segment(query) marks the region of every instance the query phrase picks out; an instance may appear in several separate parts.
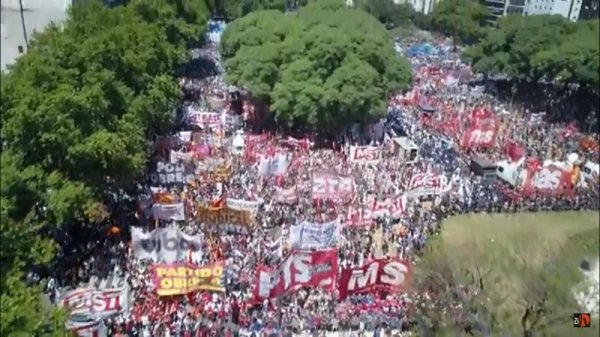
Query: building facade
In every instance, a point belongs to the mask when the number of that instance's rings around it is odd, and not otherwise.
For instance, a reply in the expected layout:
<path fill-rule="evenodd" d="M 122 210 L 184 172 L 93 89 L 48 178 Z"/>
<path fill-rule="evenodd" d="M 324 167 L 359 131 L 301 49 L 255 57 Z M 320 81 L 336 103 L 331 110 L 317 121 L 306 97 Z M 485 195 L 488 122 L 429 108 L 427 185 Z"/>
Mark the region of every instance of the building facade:
<path fill-rule="evenodd" d="M 572 21 L 578 21 L 580 12 L 582 5 L 582 0 L 527 0 L 527 3 L 524 15 L 560 15 Z"/>
<path fill-rule="evenodd" d="M 598 19 L 600 16 L 600 10 L 599 6 L 600 0 L 582 0 L 578 16 L 578 20 L 587 20 Z"/>
<path fill-rule="evenodd" d="M 35 31 L 43 31 L 51 22 L 60 23 L 64 21 L 67 17 L 67 12 L 72 0 L 2 0 L 0 16 L 1 20 L 0 31 L 2 40 L 1 43 L 1 70 L 4 71 L 8 65 L 12 64 L 19 56 L 26 52 L 29 40 Z"/>
<path fill-rule="evenodd" d="M 486 0 L 485 4 L 489 11 L 488 23 L 493 23 L 499 18 L 506 15 L 523 15 L 525 8 L 525 0 Z"/>

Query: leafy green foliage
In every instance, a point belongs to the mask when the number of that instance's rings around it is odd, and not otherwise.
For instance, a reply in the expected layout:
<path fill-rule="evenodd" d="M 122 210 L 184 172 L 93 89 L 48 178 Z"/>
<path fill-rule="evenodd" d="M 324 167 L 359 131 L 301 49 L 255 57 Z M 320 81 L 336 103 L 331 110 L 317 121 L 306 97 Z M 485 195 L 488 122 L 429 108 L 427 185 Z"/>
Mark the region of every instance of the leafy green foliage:
<path fill-rule="evenodd" d="M 229 20 L 234 20 L 255 11 L 262 10 L 275 10 L 284 11 L 286 8 L 286 0 L 203 0 L 210 11 L 214 15 L 218 17 L 223 17 Z M 300 4 L 304 4 L 306 2 L 301 0 Z"/>
<path fill-rule="evenodd" d="M 277 122 L 286 126 L 318 127 L 324 131 L 333 131 L 356 121 L 367 121 L 383 115 L 385 111 L 385 100 L 390 92 L 406 89 L 411 81 L 410 69 L 407 61 L 396 54 L 392 46 L 391 39 L 383 25 L 364 11 L 346 8 L 342 1 L 333 0 L 312 2 L 292 16 L 276 11 L 260 11 L 252 13 L 231 23 L 223 34 L 220 49 L 225 60 L 228 81 L 249 91 L 253 96 L 269 105 Z"/>
<path fill-rule="evenodd" d="M 598 37 L 600 33 L 600 25 L 598 20 L 591 21 L 571 22 L 559 16 L 538 15 L 530 17 L 510 16 L 499 20 L 497 29 L 487 31 L 480 43 L 465 52 L 465 56 L 471 60 L 475 69 L 480 72 L 492 75 L 503 75 L 515 79 L 536 81 L 542 78 L 549 81 L 556 80 L 565 83 L 578 83 L 589 86 L 596 91 L 599 85 L 600 61 L 600 43 Z"/>
<path fill-rule="evenodd" d="M 413 9 L 411 4 L 398 4 L 391 0 L 354 0 L 354 6 L 367 12 L 376 18 L 382 23 L 388 27 L 399 27 L 409 25 L 413 16 Z"/>
<path fill-rule="evenodd" d="M 59 226 L 75 221 L 92 221 L 108 217 L 107 210 L 101 201 L 106 188 L 128 188 L 144 170 L 148 156 L 146 138 L 170 129 L 175 121 L 175 110 L 181 99 L 181 93 L 173 71 L 188 58 L 187 45 L 202 41 L 206 18 L 206 8 L 203 0 L 150 1 L 131 0 L 110 9 L 95 1 L 79 2 L 72 7 L 64 27 L 52 26 L 32 39 L 30 51 L 18 60 L 8 73 L 2 74 L 1 93 L 2 181 L 0 218 L 2 243 L 0 247 L 2 267 L 0 286 L 2 290 L 2 319 L 0 334 L 8 336 L 63 336 L 64 315 L 43 302 L 38 288 L 26 286 L 23 279 L 29 266 L 50 262 L 57 248 L 44 234 Z"/>
<path fill-rule="evenodd" d="M 455 43 L 471 43 L 476 41 L 481 36 L 484 23 L 488 14 L 487 8 L 476 0 L 443 0 L 436 5 L 432 14 L 432 28 L 454 38 Z"/>

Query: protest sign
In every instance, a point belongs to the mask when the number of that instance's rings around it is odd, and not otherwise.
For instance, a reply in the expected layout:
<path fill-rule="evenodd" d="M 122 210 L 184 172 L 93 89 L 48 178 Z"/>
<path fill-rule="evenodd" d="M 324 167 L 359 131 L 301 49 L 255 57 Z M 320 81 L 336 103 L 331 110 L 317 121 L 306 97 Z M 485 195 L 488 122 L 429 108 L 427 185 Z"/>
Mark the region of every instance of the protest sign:
<path fill-rule="evenodd" d="M 358 268 L 343 268 L 340 276 L 338 288 L 339 294 L 339 300 L 343 300 L 349 295 L 364 292 L 372 292 L 378 290 L 393 291 L 401 291 L 407 287 L 410 283 L 412 275 L 412 269 L 410 263 L 396 258 L 390 260 L 380 259 L 374 260 Z"/>
<path fill-rule="evenodd" d="M 150 259 L 156 262 L 165 262 L 169 263 L 187 260 L 199 260 L 202 255 L 201 246 L 202 248 L 202 239 L 200 235 L 189 235 L 181 231 L 180 229 L 175 227 L 161 228 L 156 229 L 151 232 L 145 232 L 141 229 L 133 226 L 131 230 L 133 253 L 138 259 Z"/>
<path fill-rule="evenodd" d="M 335 247 L 338 241 L 340 234 L 340 223 L 339 218 L 335 220 L 327 223 L 319 224 L 306 221 L 290 227 L 289 238 L 292 247 L 296 249 L 307 250 L 314 249 L 318 250 Z"/>
<path fill-rule="evenodd" d="M 287 256 L 276 269 L 272 269 L 265 267 L 259 267 L 255 290 L 255 297 L 258 299 L 275 298 L 303 287 L 315 288 L 320 287 L 331 290 L 334 290 L 338 266 L 338 254 L 337 249 L 330 250 L 310 252 L 302 251 L 294 251 Z"/>
<path fill-rule="evenodd" d="M 228 207 L 222 208 L 214 208 L 199 206 L 197 213 L 197 221 L 211 227 L 229 232 L 242 233 L 247 233 L 253 222 L 251 213 L 247 211 L 234 210 Z"/>
<path fill-rule="evenodd" d="M 153 281 L 156 292 L 160 296 L 167 296 L 187 294 L 193 291 L 205 290 L 221 292 L 225 290 L 222 283 L 222 279 L 224 272 L 224 266 L 221 264 L 216 264 L 204 266 L 199 266 L 183 263 L 175 263 L 173 264 L 157 264 L 153 266 Z"/>

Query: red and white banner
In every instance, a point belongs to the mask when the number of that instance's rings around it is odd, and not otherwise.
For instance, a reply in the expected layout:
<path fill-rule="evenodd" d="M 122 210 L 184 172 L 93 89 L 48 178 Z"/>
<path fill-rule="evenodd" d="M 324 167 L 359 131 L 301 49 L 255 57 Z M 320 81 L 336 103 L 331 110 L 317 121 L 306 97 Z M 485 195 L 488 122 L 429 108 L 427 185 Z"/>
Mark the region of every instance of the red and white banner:
<path fill-rule="evenodd" d="M 343 300 L 350 295 L 366 292 L 371 292 L 379 290 L 394 292 L 402 291 L 408 287 L 412 280 L 412 268 L 409 262 L 403 261 L 396 258 L 390 260 L 380 259 L 374 260 L 358 268 L 347 268 L 342 270 L 338 284 L 339 300 Z"/>
<path fill-rule="evenodd" d="M 557 193 L 572 190 L 573 186 L 571 173 L 571 170 L 564 169 L 553 163 L 546 163 L 543 165 L 536 160 L 527 162 L 520 173 L 521 185 L 524 191 L 540 191 L 550 193 Z"/>
<path fill-rule="evenodd" d="M 221 116 L 219 113 L 209 112 L 192 111 L 188 111 L 187 119 L 189 124 L 194 126 L 203 127 L 213 127 L 221 125 Z"/>
<path fill-rule="evenodd" d="M 66 323 L 67 328 L 73 330 L 76 335 L 82 337 L 101 337 L 106 336 L 106 328 L 102 323 L 102 319 L 113 314 L 129 310 L 129 293 L 127 288 L 107 290 L 98 290 L 90 288 L 81 288 L 67 293 L 62 297 L 61 304 L 68 308 L 70 313 L 69 318 Z"/>
<path fill-rule="evenodd" d="M 351 199 L 354 191 L 354 182 L 352 177 L 348 176 L 341 176 L 337 174 L 325 173 L 314 173 L 312 181 L 312 199 L 329 199 L 334 200 L 339 199 L 346 200 Z"/>
<path fill-rule="evenodd" d="M 331 290 L 335 287 L 338 268 L 338 258 L 337 249 L 333 250 L 328 250 L 311 252 L 305 251 L 292 251 L 281 263 L 276 269 L 272 269 L 262 266 L 257 269 L 257 282 L 254 291 L 255 299 L 270 299 L 278 297 L 302 287 L 312 287 L 310 288 L 322 287 Z"/>
<path fill-rule="evenodd" d="M 493 113 L 486 109 L 481 108 L 479 109 L 474 109 L 469 116 L 469 125 L 463 134 L 461 141 L 462 148 L 468 148 L 472 149 L 479 148 L 490 148 L 494 147 L 498 130 L 498 124 L 496 118 Z"/>
<path fill-rule="evenodd" d="M 288 189 L 277 188 L 276 190 L 274 200 L 280 203 L 290 204 L 294 204 L 298 202 L 298 198 L 296 186 L 295 186 Z"/>
<path fill-rule="evenodd" d="M 418 173 L 413 175 L 409 181 L 407 188 L 407 193 L 409 197 L 414 197 L 438 195 L 445 193 L 451 189 L 451 185 L 448 180 L 443 174 L 425 173 Z"/>
<path fill-rule="evenodd" d="M 377 163 L 381 159 L 382 151 L 380 147 L 368 146 L 351 146 L 349 150 L 349 155 L 348 157 L 350 161 L 358 163 Z"/>
<path fill-rule="evenodd" d="M 309 140 L 308 138 L 298 139 L 297 139 L 293 137 L 287 137 L 289 138 L 280 140 L 281 143 L 294 148 L 299 148 L 303 150 L 308 150 L 314 146 L 314 143 Z"/>
<path fill-rule="evenodd" d="M 388 216 L 397 218 L 403 215 L 405 211 L 406 199 L 406 195 L 403 195 L 398 198 L 388 198 L 381 200 L 379 200 L 372 196 L 370 196 L 363 206 L 350 206 L 345 224 L 347 226 L 366 226 L 370 225 L 378 218 Z"/>
<path fill-rule="evenodd" d="M 465 148 L 475 149 L 476 148 L 490 148 L 494 147 L 496 139 L 497 132 L 497 128 L 495 124 L 483 124 L 476 127 L 471 127 L 466 130 L 463 135 L 461 143 L 462 147 Z"/>

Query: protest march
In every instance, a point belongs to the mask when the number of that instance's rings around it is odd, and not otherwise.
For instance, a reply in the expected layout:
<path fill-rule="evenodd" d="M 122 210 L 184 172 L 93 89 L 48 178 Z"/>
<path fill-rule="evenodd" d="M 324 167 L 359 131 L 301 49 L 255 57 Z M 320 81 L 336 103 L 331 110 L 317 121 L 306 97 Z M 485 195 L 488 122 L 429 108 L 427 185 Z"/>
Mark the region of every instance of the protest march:
<path fill-rule="evenodd" d="M 179 80 L 187 101 L 179 113 L 179 129 L 175 133 L 158 135 L 149 140 L 150 160 L 146 174 L 140 180 L 135 195 L 123 195 L 115 208 L 119 220 L 106 229 L 89 229 L 88 239 L 70 240 L 45 290 L 51 302 L 68 310 L 67 327 L 81 336 L 197 337 L 206 336 L 408 336 L 416 318 L 411 308 L 415 302 L 428 300 L 412 291 L 415 267 L 429 239 L 439 234 L 443 218 L 456 214 L 598 209 L 598 135 L 585 132 L 578 124 L 547 123 L 544 113 L 533 113 L 500 100 L 475 81 L 477 77 L 448 40 L 408 38 L 397 42 L 397 50 L 410 60 L 415 83 L 409 91 L 396 93 L 389 98 L 385 117 L 368 125 L 357 124 L 330 140 L 315 132 L 289 134 L 253 127 L 258 114 L 243 89 L 226 85 L 222 71 L 201 79 L 184 76 Z M 219 38 L 226 24 L 211 20 L 207 46 L 193 51 L 194 58 L 207 58 L 220 69 Z"/>

